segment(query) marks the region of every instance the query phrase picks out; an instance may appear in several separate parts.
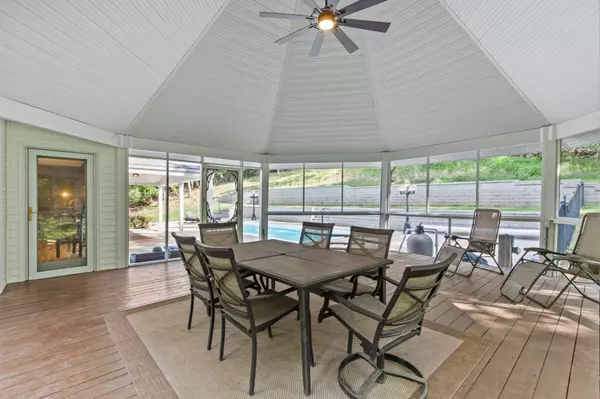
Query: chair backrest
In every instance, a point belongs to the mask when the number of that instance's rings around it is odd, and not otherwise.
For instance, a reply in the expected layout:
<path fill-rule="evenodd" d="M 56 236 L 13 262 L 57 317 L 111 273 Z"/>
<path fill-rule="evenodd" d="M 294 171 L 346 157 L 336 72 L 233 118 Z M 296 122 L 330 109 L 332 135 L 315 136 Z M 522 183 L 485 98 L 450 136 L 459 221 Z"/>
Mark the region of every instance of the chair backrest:
<path fill-rule="evenodd" d="M 237 222 L 229 222 L 227 223 L 218 223 L 198 224 L 200 232 L 200 241 L 205 245 L 215 247 L 230 247 L 238 243 L 237 226 Z"/>
<path fill-rule="evenodd" d="M 243 281 L 238 269 L 232 248 L 212 247 L 196 242 L 195 245 L 198 251 L 202 254 L 201 261 L 207 269 L 215 285 L 218 297 L 223 310 L 235 316 L 249 319 L 253 323 L 251 311 L 246 300 L 249 294 L 244 288 Z"/>
<path fill-rule="evenodd" d="M 449 266 L 455 259 L 458 255 L 454 253 L 441 261 L 430 265 L 416 266 L 409 266 L 405 270 L 397 288 L 389 301 L 383 316 L 384 320 L 380 323 L 377 333 L 376 338 L 394 336 L 406 331 L 405 326 L 410 325 L 417 326 L 421 324 L 430 301 L 435 296 L 443 278 L 444 274 Z"/>
<path fill-rule="evenodd" d="M 182 260 L 190 281 L 190 285 L 195 288 L 206 291 L 210 291 L 211 284 L 208 278 L 208 272 L 204 267 L 201 261 L 201 256 L 195 247 L 196 239 L 195 237 L 189 237 L 181 236 L 175 233 L 171 233 L 175 240 L 180 251 Z"/>
<path fill-rule="evenodd" d="M 332 234 L 335 224 L 330 223 L 303 222 L 301 235 L 299 243 L 304 246 L 321 248 L 325 249 L 329 249 L 331 241 Z"/>
<path fill-rule="evenodd" d="M 473 238 L 486 240 L 497 241 L 501 220 L 501 211 L 496 209 L 478 209 L 474 211 L 473 222 L 470 237 L 472 240 Z"/>
<path fill-rule="evenodd" d="M 576 242 L 573 252 L 574 255 L 593 260 L 600 260 L 600 213 L 588 213 L 583 217 L 579 235 Z"/>
<path fill-rule="evenodd" d="M 387 259 L 394 230 L 388 229 L 377 229 L 351 226 L 349 239 L 346 252 L 361 255 Z"/>

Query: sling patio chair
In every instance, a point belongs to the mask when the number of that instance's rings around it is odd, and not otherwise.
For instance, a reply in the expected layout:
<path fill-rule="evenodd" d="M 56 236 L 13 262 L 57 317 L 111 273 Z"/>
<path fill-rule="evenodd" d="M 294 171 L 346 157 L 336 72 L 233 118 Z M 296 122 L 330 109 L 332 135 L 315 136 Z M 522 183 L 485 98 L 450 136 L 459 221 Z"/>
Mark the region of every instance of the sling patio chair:
<path fill-rule="evenodd" d="M 579 234 L 576 240 L 572 253 L 561 253 L 541 248 L 526 248 L 523 254 L 506 278 L 501 287 L 501 294 L 513 303 L 519 303 L 527 298 L 545 308 L 550 308 L 565 291 L 572 285 L 583 297 L 599 304 L 599 301 L 584 294 L 575 283 L 576 278 L 582 278 L 600 286 L 600 213 L 588 213 L 583 218 Z M 545 303 L 538 301 L 530 292 L 538 280 L 549 272 L 553 272 L 566 279 L 567 283 L 555 297 Z M 527 258 L 526 255 L 534 255 L 534 258 Z"/>
<path fill-rule="evenodd" d="M 279 292 L 273 291 L 266 291 L 256 295 L 252 295 L 246 290 L 231 248 L 220 248 L 206 246 L 197 242 L 196 247 L 203 255 L 201 259 L 210 274 L 215 285 L 221 307 L 221 337 L 219 358 L 222 362 L 224 354 L 226 320 L 239 329 L 245 334 L 251 338 L 251 366 L 249 396 L 254 394 L 255 384 L 257 353 L 257 334 L 262 331 L 267 330 L 270 338 L 272 338 L 271 326 L 287 315 L 298 310 L 298 301 L 285 295 L 296 290 L 292 288 Z"/>
<path fill-rule="evenodd" d="M 339 279 L 319 286 L 317 293 L 324 297 L 324 303 L 319 313 L 318 322 L 322 322 L 323 320 L 331 315 L 328 309 L 329 301 L 334 294 L 340 295 L 347 298 L 353 297 L 359 294 L 369 293 L 375 295 L 381 292 L 381 285 L 384 283 L 379 279 L 379 275 L 378 271 L 368 273 L 355 275 L 348 279 Z M 366 256 L 388 259 L 389 251 L 394 230 L 390 229 L 377 229 L 351 226 L 346 252 Z M 359 277 L 365 277 L 376 282 L 375 286 L 364 284 L 359 281 Z M 386 299 L 379 297 L 382 300 Z"/>
<path fill-rule="evenodd" d="M 331 306 L 330 310 L 334 317 L 349 330 L 347 351 L 349 355 L 340 364 L 338 370 L 338 383 L 347 396 L 354 399 L 363 398 L 376 382 L 383 383 L 386 376 L 398 377 L 420 385 L 421 391 L 419 398 L 426 398 L 428 391 L 427 379 L 423 375 L 413 364 L 388 352 L 393 348 L 413 337 L 420 335 L 426 310 L 431 300 L 436 294 L 445 273 L 450 265 L 458 255 L 454 253 L 440 262 L 422 266 L 410 266 L 405 269 L 402 279 L 398 282 L 386 276 L 385 280 L 397 287 L 387 306 L 371 295 L 365 294 L 349 299 L 337 294 L 335 299 L 338 303 Z M 343 376 L 344 370 L 349 364 L 360 359 L 364 360 L 375 369 L 356 391 Z M 352 353 L 352 342 L 355 335 L 361 343 L 363 352 Z M 403 371 L 392 370 L 386 367 L 387 361 L 400 365 Z"/>
<path fill-rule="evenodd" d="M 207 348 L 209 351 L 212 346 L 212 338 L 214 327 L 215 310 L 220 307 L 218 297 L 208 273 L 201 261 L 201 254 L 197 250 L 195 244 L 197 241 L 195 237 L 191 237 L 181 236 L 175 233 L 171 233 L 176 242 L 179 249 L 184 266 L 189 278 L 190 284 L 191 298 L 188 322 L 188 330 L 191 329 L 194 307 L 194 302 L 195 298 L 200 299 L 206 307 L 207 313 L 210 318 L 209 334 Z M 243 283 L 246 288 L 256 288 L 255 282 L 248 279 L 243 279 Z"/>
<path fill-rule="evenodd" d="M 229 222 L 225 223 L 202 223 L 198 224 L 200 235 L 200 241 L 205 245 L 215 247 L 223 247 L 228 248 L 239 243 L 237 227 L 237 222 Z M 266 289 L 269 287 L 262 286 L 255 274 L 240 267 L 241 276 L 245 278 L 251 278 L 254 280 L 255 286 L 251 287 L 259 291 L 263 288 Z"/>
<path fill-rule="evenodd" d="M 456 235 L 446 235 L 444 243 L 436 256 L 436 261 L 448 257 L 452 252 L 458 255 L 453 264 L 454 268 L 448 270 L 448 276 L 453 276 L 456 274 L 469 278 L 473 273 L 476 268 L 497 273 L 503 275 L 504 272 L 495 258 L 497 241 L 501 219 L 501 214 L 500 210 L 494 209 L 478 209 L 474 211 L 473 221 L 469 238 Z M 481 261 L 485 255 L 491 257 L 498 271 L 480 266 Z M 471 266 L 470 272 L 466 274 L 458 273 L 458 269 L 466 258 Z"/>
<path fill-rule="evenodd" d="M 215 310 L 219 306 L 216 292 L 205 268 L 200 260 L 200 256 L 195 247 L 196 237 L 187 237 L 181 236 L 175 233 L 171 233 L 179 248 L 184 266 L 189 278 L 191 295 L 190 309 L 188 321 L 188 330 L 191 329 L 194 307 L 194 299 L 197 298 L 203 302 L 207 310 L 207 313 L 210 318 L 210 323 L 207 349 L 211 350 L 214 326 Z"/>
<path fill-rule="evenodd" d="M 329 249 L 330 247 L 332 235 L 335 223 L 329 223 L 303 222 L 301 235 L 299 243 L 302 245 L 316 248 Z"/>

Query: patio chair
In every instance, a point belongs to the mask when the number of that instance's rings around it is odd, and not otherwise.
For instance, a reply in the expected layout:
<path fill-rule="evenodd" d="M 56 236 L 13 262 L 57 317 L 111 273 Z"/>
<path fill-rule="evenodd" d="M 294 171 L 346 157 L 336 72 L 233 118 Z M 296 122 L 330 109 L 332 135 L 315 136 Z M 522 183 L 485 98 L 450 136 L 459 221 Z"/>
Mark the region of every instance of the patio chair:
<path fill-rule="evenodd" d="M 375 271 L 369 273 L 359 274 L 355 275 L 348 279 L 339 279 L 319 286 L 317 293 L 324 297 L 324 303 L 319 313 L 318 320 L 319 324 L 323 320 L 331 315 L 328 311 L 329 301 L 334 294 L 348 298 L 353 297 L 359 294 L 369 293 L 373 296 L 381 292 L 381 286 L 383 283 L 379 278 L 379 272 Z M 388 229 L 377 229 L 352 226 L 350 230 L 350 235 L 347 247 L 345 252 L 366 256 L 387 259 L 394 230 Z M 376 282 L 375 286 L 364 284 L 359 282 L 359 277 L 365 277 Z M 385 299 L 380 296 L 380 301 Z"/>
<path fill-rule="evenodd" d="M 545 308 L 550 308 L 571 285 L 585 298 L 599 304 L 599 301 L 583 293 L 575 283 L 576 278 L 584 278 L 589 280 L 593 283 L 600 286 L 600 213 L 588 213 L 583 217 L 581 228 L 572 253 L 560 253 L 541 248 L 526 248 L 522 256 L 508 275 L 501 287 L 501 294 L 513 303 L 518 303 L 527 298 Z M 529 294 L 532 289 L 541 276 L 549 274 L 547 272 L 554 272 L 566 278 L 567 283 L 562 289 L 550 302 L 542 303 Z M 537 259 L 526 258 L 527 255 L 537 255 Z M 568 267 L 562 267 L 560 261 L 567 263 Z M 515 295 L 510 294 L 511 290 L 517 291 Z M 507 290 L 506 285 L 510 282 L 514 283 L 509 285 Z"/>
<path fill-rule="evenodd" d="M 204 245 L 216 247 L 230 247 L 238 243 L 237 222 L 230 222 L 226 223 L 214 223 L 198 224 L 200 235 L 200 240 Z"/>
<path fill-rule="evenodd" d="M 456 274 L 469 278 L 477 267 L 478 268 L 503 275 L 504 272 L 498 263 L 495 257 L 496 248 L 501 218 L 501 214 L 500 210 L 492 209 L 478 209 L 474 211 L 470 237 L 463 237 L 456 235 L 446 235 L 444 243 L 436 256 L 436 260 L 446 258 L 449 254 L 454 253 L 458 255 L 453 264 L 455 266 L 453 270 L 449 269 L 448 276 L 453 276 Z M 484 255 L 490 256 L 493 260 L 498 271 L 480 266 Z M 470 263 L 471 267 L 470 272 L 466 274 L 458 273 L 458 269 L 465 258 Z"/>
<path fill-rule="evenodd" d="M 299 243 L 304 246 L 329 249 L 331 242 L 332 233 L 335 225 L 334 223 L 325 223 L 303 222 L 301 235 Z"/>
<path fill-rule="evenodd" d="M 388 352 L 393 348 L 413 337 L 420 335 L 426 310 L 431 300 L 436 294 L 445 272 L 458 255 L 453 253 L 441 262 L 423 266 L 409 266 L 404 272 L 402 279 L 398 282 L 386 276 L 385 280 L 397 287 L 387 306 L 370 295 L 361 295 L 351 299 L 336 294 L 337 304 L 331 305 L 330 310 L 334 317 L 349 330 L 347 351 L 350 355 L 343 359 L 338 369 L 338 383 L 345 394 L 351 398 L 363 398 L 376 382 L 384 383 L 386 376 L 398 377 L 416 383 L 422 387 L 420 398 L 426 398 L 428 391 L 427 379 L 423 375 L 413 364 Z M 353 362 L 360 359 L 364 360 L 375 369 L 358 390 L 354 390 L 343 376 L 344 369 Z M 360 340 L 363 352 L 352 353 L 352 342 L 354 335 Z M 388 361 L 394 363 L 406 371 L 391 370 L 385 366 Z"/>
<path fill-rule="evenodd" d="M 215 310 L 218 306 L 218 298 L 211 281 L 208 277 L 208 272 L 200 260 L 200 256 L 196 249 L 195 245 L 196 241 L 195 237 L 187 237 L 181 236 L 175 233 L 171 233 L 179 248 L 184 266 L 189 278 L 191 295 L 190 309 L 188 321 L 188 331 L 191 327 L 194 307 L 194 298 L 196 297 L 202 301 L 207 309 L 207 313 L 210 318 L 209 334 L 207 348 L 209 351 L 211 349 L 214 326 Z"/>
<path fill-rule="evenodd" d="M 199 222 L 201 219 L 198 217 L 194 217 L 192 213 L 193 212 L 186 212 L 186 215 L 184 219 L 185 222 Z"/>
<path fill-rule="evenodd" d="M 200 241 L 205 245 L 215 247 L 223 247 L 227 248 L 239 243 L 238 242 L 237 222 L 230 222 L 226 223 L 214 223 L 198 224 L 200 235 Z M 265 289 L 269 288 L 260 284 L 255 274 L 246 269 L 240 268 L 241 275 L 245 278 L 251 278 L 254 280 L 255 286 L 251 287 L 259 291 L 263 288 Z"/>
<path fill-rule="evenodd" d="M 204 255 L 201 259 L 208 270 L 215 284 L 221 307 L 221 336 L 219 360 L 223 361 L 224 351 L 226 320 L 251 338 L 252 343 L 251 366 L 249 396 L 254 394 L 255 385 L 257 350 L 257 334 L 262 331 L 267 330 L 270 338 L 272 338 L 271 326 L 287 315 L 298 310 L 298 301 L 285 295 L 295 290 L 291 288 L 280 292 L 268 291 L 252 296 L 246 290 L 231 248 L 221 248 L 211 247 L 196 243 L 196 247 Z"/>

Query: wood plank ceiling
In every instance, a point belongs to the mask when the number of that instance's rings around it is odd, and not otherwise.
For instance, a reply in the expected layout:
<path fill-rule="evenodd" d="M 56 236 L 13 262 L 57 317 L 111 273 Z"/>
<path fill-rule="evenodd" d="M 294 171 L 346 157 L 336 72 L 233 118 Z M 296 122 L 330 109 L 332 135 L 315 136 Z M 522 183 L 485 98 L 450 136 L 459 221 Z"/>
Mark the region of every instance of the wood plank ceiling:
<path fill-rule="evenodd" d="M 390 151 L 471 139 L 529 129 L 567 120 L 600 109 L 599 21 L 598 0 L 392 0 L 356 14 L 356 18 L 392 21 L 391 29 L 384 35 L 346 28 L 347 33 L 361 49 L 349 56 L 331 34 L 327 35 L 320 58 L 307 57 L 315 33 L 311 32 L 282 47 L 272 42 L 302 24 L 258 18 L 258 11 L 310 12 L 302 0 L 177 0 L 143 1 L 56 0 L 51 2 L 35 0 L 5 0 L 0 3 L 0 96 L 5 97 L 110 131 L 145 138 L 247 152 L 276 154 L 347 153 Z M 354 0 L 340 0 L 341 7 Z"/>

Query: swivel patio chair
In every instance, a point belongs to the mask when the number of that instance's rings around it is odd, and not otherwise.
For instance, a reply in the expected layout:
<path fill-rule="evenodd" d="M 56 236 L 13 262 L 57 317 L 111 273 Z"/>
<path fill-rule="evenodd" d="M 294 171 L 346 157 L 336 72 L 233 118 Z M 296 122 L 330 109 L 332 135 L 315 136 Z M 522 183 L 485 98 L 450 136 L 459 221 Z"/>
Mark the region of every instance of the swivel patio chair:
<path fill-rule="evenodd" d="M 349 330 L 347 356 L 340 364 L 338 370 L 338 383 L 347 396 L 354 399 L 363 398 L 376 382 L 384 384 L 386 376 L 398 377 L 418 384 L 422 389 L 419 398 L 426 398 L 428 391 L 427 379 L 423 375 L 413 364 L 388 352 L 393 348 L 413 337 L 420 335 L 424 316 L 429 303 L 436 293 L 448 267 L 456 258 L 458 254 L 452 254 L 447 258 L 431 265 L 407 267 L 401 280 L 398 282 L 386 276 L 385 281 L 397 286 L 387 306 L 370 295 L 361 295 L 351 299 L 338 295 L 334 298 L 340 303 L 330 306 L 330 312 Z M 360 359 L 364 360 L 375 369 L 356 391 L 343 376 L 344 369 L 353 362 Z M 352 342 L 354 335 L 360 340 L 363 352 L 352 353 Z M 405 371 L 393 371 L 386 367 L 387 361 L 401 366 Z"/>
<path fill-rule="evenodd" d="M 503 275 L 504 272 L 495 258 L 497 241 L 501 219 L 501 214 L 500 210 L 492 209 L 478 209 L 474 211 L 473 221 L 469 238 L 456 235 L 446 235 L 444 243 L 436 256 L 436 260 L 445 258 L 455 252 L 458 256 L 453 263 L 454 267 L 451 271 L 450 267 L 447 275 L 452 276 L 456 274 L 469 278 L 473 273 L 476 268 L 497 273 Z M 491 257 L 498 271 L 480 266 L 481 261 L 484 255 Z M 466 258 L 471 266 L 470 272 L 466 274 L 458 273 L 458 269 Z"/>
<path fill-rule="evenodd" d="M 301 235 L 299 243 L 305 246 L 325 249 L 329 249 L 331 242 L 332 235 L 335 224 L 333 223 L 325 223 L 303 222 Z"/>
<path fill-rule="evenodd" d="M 368 273 L 355 275 L 348 279 L 339 279 L 322 285 L 318 287 L 320 295 L 324 297 L 324 303 L 319 313 L 318 322 L 330 316 L 328 309 L 329 301 L 334 294 L 340 295 L 347 298 L 353 297 L 359 294 L 369 293 L 374 296 L 381 293 L 381 287 L 383 283 L 379 278 L 379 272 L 376 271 Z M 347 247 L 346 252 L 354 254 L 379 258 L 387 259 L 394 230 L 388 229 L 377 229 L 352 226 L 350 230 L 350 235 Z M 365 284 L 359 282 L 359 277 L 365 277 L 376 282 L 375 287 L 371 285 Z M 380 300 L 385 300 L 380 294 Z"/>
<path fill-rule="evenodd" d="M 599 301 L 584 294 L 575 283 L 576 278 L 583 278 L 589 280 L 600 287 L 600 213 L 588 213 L 583 217 L 581 228 L 572 253 L 561 253 L 542 248 L 526 248 L 522 256 L 508 275 L 501 287 L 501 294 L 513 303 L 518 303 L 527 298 L 545 308 L 550 308 L 570 286 L 574 287 L 583 297 L 599 304 Z M 535 299 L 535 295 L 530 295 L 530 292 L 538 280 L 549 272 L 553 272 L 565 278 L 568 282 L 557 295 L 548 302 L 543 303 Z M 537 255 L 537 259 L 527 258 L 527 255 Z M 561 267 L 561 262 L 565 263 L 567 267 Z M 517 294 L 511 295 L 515 290 Z"/>
<path fill-rule="evenodd" d="M 227 248 L 239 243 L 237 227 L 237 222 L 230 222 L 226 223 L 212 223 L 198 224 L 200 235 L 200 241 L 205 245 L 215 247 L 223 247 Z M 263 288 L 266 289 L 269 287 L 262 286 L 255 274 L 240 267 L 241 276 L 245 278 L 251 278 L 254 280 L 255 286 L 251 287 L 259 291 Z"/>
<path fill-rule="evenodd" d="M 246 290 L 231 248 L 221 248 L 211 247 L 196 243 L 196 247 L 203 255 L 201 259 L 214 281 L 221 306 L 221 336 L 219 360 L 223 361 L 224 351 L 226 320 L 251 338 L 252 344 L 251 366 L 249 395 L 254 395 L 257 353 L 257 334 L 262 331 L 267 330 L 270 338 L 272 338 L 271 326 L 287 315 L 298 310 L 298 301 L 286 296 L 293 288 L 278 292 L 268 291 L 252 296 Z"/>

